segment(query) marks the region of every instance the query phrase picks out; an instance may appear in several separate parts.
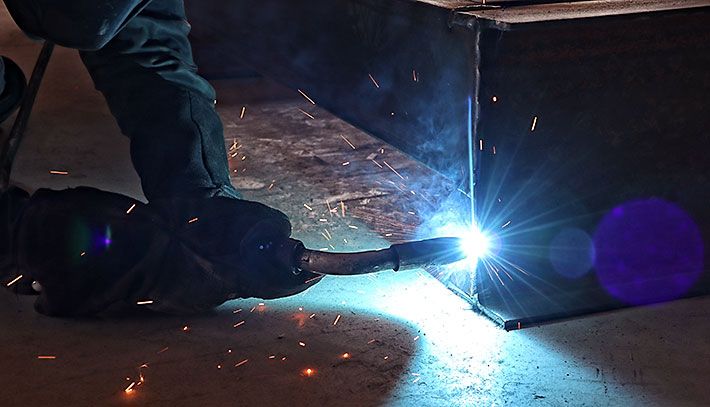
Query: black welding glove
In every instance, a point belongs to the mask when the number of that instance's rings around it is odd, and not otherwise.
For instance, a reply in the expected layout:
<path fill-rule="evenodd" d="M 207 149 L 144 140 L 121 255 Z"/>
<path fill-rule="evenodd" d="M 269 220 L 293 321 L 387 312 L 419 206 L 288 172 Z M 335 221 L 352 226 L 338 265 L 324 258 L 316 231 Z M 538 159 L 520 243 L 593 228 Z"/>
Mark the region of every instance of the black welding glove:
<path fill-rule="evenodd" d="M 0 282 L 7 286 L 10 282 L 15 281 L 8 287 L 13 291 L 19 293 L 32 293 L 31 282 L 27 279 L 15 279 L 20 275 L 14 266 L 12 260 L 12 249 L 13 235 L 15 228 L 15 223 L 29 199 L 29 194 L 20 188 L 12 187 L 0 194 Z"/>
<path fill-rule="evenodd" d="M 0 123 L 4 122 L 20 105 L 26 86 L 26 79 L 23 72 L 13 61 L 6 57 L 0 57 Z"/>
<path fill-rule="evenodd" d="M 43 288 L 35 306 L 39 312 L 57 316 L 93 315 L 116 306 L 140 304 L 156 311 L 181 314 L 205 311 L 233 298 L 242 297 L 272 298 L 292 295 L 308 288 L 314 275 L 308 273 L 294 274 L 290 265 L 280 262 L 274 248 L 289 237 L 291 230 L 289 221 L 283 213 L 258 203 L 222 197 L 195 200 L 181 199 L 143 204 L 128 197 L 91 188 L 77 188 L 61 191 L 39 190 L 32 196 L 15 225 L 13 265 L 29 279 L 38 281 Z"/>

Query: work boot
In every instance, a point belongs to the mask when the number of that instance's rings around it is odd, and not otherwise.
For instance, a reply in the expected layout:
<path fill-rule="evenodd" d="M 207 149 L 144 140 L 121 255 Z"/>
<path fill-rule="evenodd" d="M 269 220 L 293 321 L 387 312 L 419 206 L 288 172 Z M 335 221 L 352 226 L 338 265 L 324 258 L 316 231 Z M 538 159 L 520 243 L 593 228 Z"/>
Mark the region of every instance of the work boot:
<path fill-rule="evenodd" d="M 20 105 L 26 86 L 26 79 L 21 69 L 13 61 L 6 57 L 0 57 L 0 123 L 4 122 Z"/>
<path fill-rule="evenodd" d="M 32 287 L 32 280 L 26 276 L 22 276 L 22 272 L 16 266 L 13 243 L 15 230 L 15 226 L 26 204 L 29 200 L 29 194 L 25 191 L 16 187 L 11 187 L 0 195 L 0 282 L 12 291 L 19 294 L 35 294 L 36 292 Z"/>

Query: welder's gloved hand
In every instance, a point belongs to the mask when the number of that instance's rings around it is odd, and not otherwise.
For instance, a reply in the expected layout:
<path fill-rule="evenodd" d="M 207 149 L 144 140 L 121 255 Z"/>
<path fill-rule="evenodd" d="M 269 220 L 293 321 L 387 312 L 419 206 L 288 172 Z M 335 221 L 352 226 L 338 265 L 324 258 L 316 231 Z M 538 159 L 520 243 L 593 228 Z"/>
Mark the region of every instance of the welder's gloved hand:
<path fill-rule="evenodd" d="M 125 196 L 89 188 L 77 188 L 63 191 L 39 190 L 32 196 L 16 226 L 15 241 L 15 264 L 30 278 L 39 282 L 43 288 L 35 307 L 42 313 L 59 316 L 93 315 L 112 307 L 147 302 L 146 307 L 159 311 L 173 313 L 194 313 L 213 308 L 227 300 L 239 297 L 274 298 L 298 293 L 311 286 L 313 274 L 293 274 L 290 266 L 278 261 L 274 249 L 290 235 L 290 224 L 285 215 L 262 204 L 229 198 L 217 198 L 155 202 L 146 205 Z"/>
<path fill-rule="evenodd" d="M 4 122 L 20 105 L 26 86 L 26 79 L 23 72 L 18 65 L 8 58 L 4 56 L 0 58 L 0 123 Z"/>
<path fill-rule="evenodd" d="M 207 259 L 218 275 L 233 275 L 237 288 L 230 293 L 242 297 L 255 297 L 267 299 L 289 296 L 300 292 L 311 286 L 305 282 L 317 276 L 311 273 L 294 273 L 295 267 L 290 257 L 279 256 L 279 246 L 287 243 L 291 233 L 291 225 L 286 215 L 277 210 L 256 202 L 223 197 L 215 197 L 206 199 L 191 199 L 155 200 L 149 206 L 171 222 L 170 228 L 175 240 L 180 242 L 186 257 L 195 256 L 194 262 L 199 264 L 202 259 Z"/>
<path fill-rule="evenodd" d="M 13 265 L 12 247 L 14 227 L 15 223 L 24 207 L 29 199 L 29 194 L 25 191 L 16 187 L 10 187 L 8 190 L 0 193 L 0 282 L 5 286 L 19 276 L 18 271 Z M 20 293 L 31 293 L 31 281 L 19 279 L 9 287 L 12 291 Z"/>

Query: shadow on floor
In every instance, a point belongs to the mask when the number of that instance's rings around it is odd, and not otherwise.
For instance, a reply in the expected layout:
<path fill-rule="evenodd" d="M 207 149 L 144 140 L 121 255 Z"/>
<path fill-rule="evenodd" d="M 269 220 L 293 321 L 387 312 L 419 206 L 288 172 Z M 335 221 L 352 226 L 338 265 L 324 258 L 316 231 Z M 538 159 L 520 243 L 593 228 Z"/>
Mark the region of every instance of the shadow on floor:
<path fill-rule="evenodd" d="M 0 334 L 0 342 L 13 352 L 3 357 L 0 382 L 13 383 L 11 392 L 6 386 L 0 394 L 0 405 L 53 405 L 60 399 L 64 405 L 294 405 L 377 405 L 385 404 L 407 368 L 415 352 L 411 328 L 366 314 L 339 315 L 330 310 L 308 309 L 269 303 L 261 305 L 255 300 L 234 301 L 210 315 L 188 318 L 153 315 L 140 315 L 102 320 L 64 320 L 47 318 L 33 313 L 30 301 L 2 293 L 0 317 L 5 327 Z M 145 381 L 127 394 L 124 390 L 134 382 L 139 383 L 141 374 Z M 57 356 L 53 360 L 37 356 Z"/>

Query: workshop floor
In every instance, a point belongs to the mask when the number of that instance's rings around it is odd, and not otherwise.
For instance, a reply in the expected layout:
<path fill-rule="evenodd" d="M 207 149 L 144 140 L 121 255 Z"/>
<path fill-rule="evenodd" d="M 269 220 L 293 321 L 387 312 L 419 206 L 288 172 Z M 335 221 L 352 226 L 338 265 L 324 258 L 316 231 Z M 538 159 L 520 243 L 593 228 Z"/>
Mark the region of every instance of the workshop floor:
<path fill-rule="evenodd" d="M 188 318 L 149 316 L 100 320 L 63 320 L 46 318 L 33 312 L 31 300 L 0 292 L 0 406 L 38 405 L 299 405 L 330 406 L 411 405 L 415 406 L 558 405 L 652 405 L 663 406 L 706 405 L 710 397 L 710 298 L 698 298 L 633 309 L 507 333 L 476 313 L 429 275 L 421 271 L 346 278 L 328 278 L 300 296 L 275 301 L 239 300 L 227 303 L 212 315 Z M 345 250 L 377 248 L 416 235 L 415 225 L 421 222 L 418 211 L 451 189 L 445 182 L 387 146 L 308 103 L 297 94 L 261 80 L 216 82 L 234 182 L 248 197 L 280 208 L 292 217 L 296 236 L 312 247 Z M 128 159 L 128 142 L 120 134 L 100 95 L 95 91 L 74 50 L 58 49 L 50 66 L 13 174 L 17 183 L 29 188 L 89 185 L 141 197 L 138 181 Z M 0 14 L 0 54 L 11 56 L 29 73 L 40 46 L 23 37 L 2 8 Z M 146 381 L 128 394 L 123 390 L 142 377 Z M 49 170 L 68 170 L 69 175 L 50 175 Z"/>

